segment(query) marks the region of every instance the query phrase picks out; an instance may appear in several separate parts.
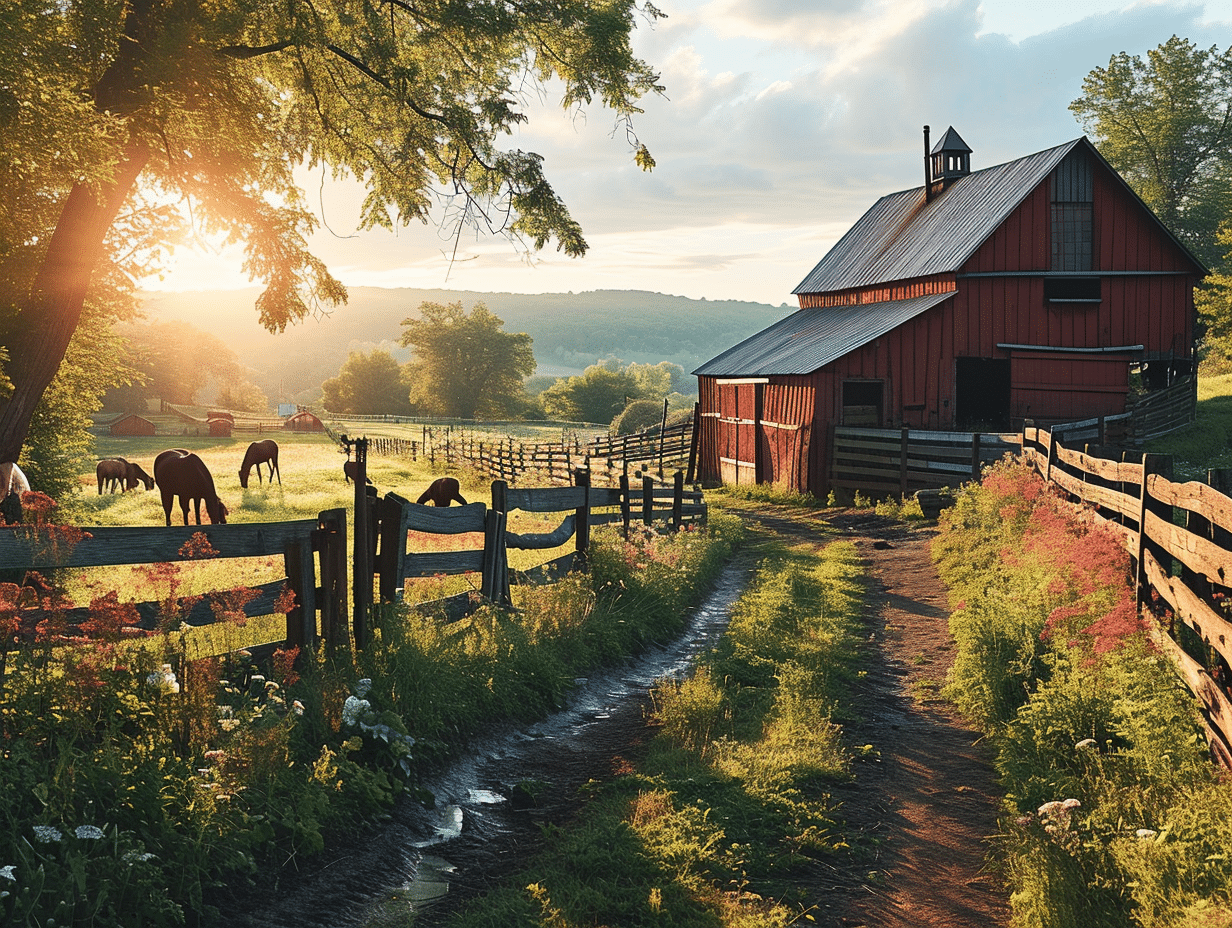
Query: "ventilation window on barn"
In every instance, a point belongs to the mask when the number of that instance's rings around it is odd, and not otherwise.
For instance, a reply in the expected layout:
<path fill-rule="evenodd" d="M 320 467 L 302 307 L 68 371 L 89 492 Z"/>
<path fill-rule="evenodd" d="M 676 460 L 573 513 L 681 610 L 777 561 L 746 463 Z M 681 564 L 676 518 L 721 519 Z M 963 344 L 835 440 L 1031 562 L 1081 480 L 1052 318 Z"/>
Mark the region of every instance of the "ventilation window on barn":
<path fill-rule="evenodd" d="M 1051 213 L 1052 223 L 1052 244 L 1051 267 L 1053 271 L 1091 271 L 1093 267 L 1094 235 L 1093 210 L 1093 183 L 1090 162 L 1081 150 L 1077 150 L 1065 159 L 1053 172 Z"/>
<path fill-rule="evenodd" d="M 842 422 L 843 426 L 868 427 L 879 427 L 882 423 L 883 381 L 845 381 L 842 387 Z"/>
<path fill-rule="evenodd" d="M 1099 303 L 1101 299 L 1101 279 L 1097 277 L 1066 277 L 1045 278 L 1044 285 L 1045 300 L 1051 303 Z"/>

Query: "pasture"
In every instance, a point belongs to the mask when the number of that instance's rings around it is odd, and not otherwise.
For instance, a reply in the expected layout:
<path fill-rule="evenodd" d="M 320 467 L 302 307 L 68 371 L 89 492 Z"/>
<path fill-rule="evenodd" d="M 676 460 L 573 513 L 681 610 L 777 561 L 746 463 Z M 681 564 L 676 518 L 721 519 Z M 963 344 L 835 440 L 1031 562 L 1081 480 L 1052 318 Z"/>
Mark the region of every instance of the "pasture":
<path fill-rule="evenodd" d="M 348 523 L 353 519 L 355 485 L 344 480 L 345 455 L 325 433 L 277 433 L 282 483 L 258 483 L 254 470 L 247 489 L 240 488 L 239 471 L 252 435 L 225 438 L 189 435 L 129 436 L 99 436 L 96 441 L 97 459 L 121 456 L 151 471 L 156 454 L 169 448 L 185 448 L 199 455 L 213 474 L 216 492 L 228 508 L 228 524 L 274 522 L 315 518 L 322 511 L 338 508 L 348 509 Z M 87 568 L 61 572 L 65 592 L 75 605 L 83 605 L 114 590 L 121 600 L 143 601 L 165 598 L 173 587 L 177 596 L 189 596 L 265 583 L 285 575 L 281 557 L 271 556 L 183 563 L 172 573 L 148 565 Z M 148 526 L 155 530 L 166 523 L 159 488 L 99 495 L 92 461 L 88 472 L 82 471 L 79 507 L 81 526 Z M 467 471 L 402 458 L 369 456 L 368 475 L 380 493 L 394 492 L 415 501 L 435 478 L 447 473 L 459 479 L 462 493 L 469 501 L 491 503 L 491 480 Z M 228 627 L 225 642 L 208 628 L 193 631 L 194 651 L 230 650 L 282 637 L 281 616 L 255 620 L 240 634 Z M 479 588 L 478 576 L 461 576 L 408 581 L 407 600 L 418 602 Z M 409 549 L 420 552 L 482 548 L 483 535 L 431 536 L 412 533 Z M 518 533 L 549 532 L 559 524 L 561 516 L 518 513 L 511 517 L 509 529 Z M 571 550 L 572 541 L 558 549 L 509 552 L 510 567 L 526 570 Z M 171 510 L 172 525 L 183 524 L 178 499 Z"/>

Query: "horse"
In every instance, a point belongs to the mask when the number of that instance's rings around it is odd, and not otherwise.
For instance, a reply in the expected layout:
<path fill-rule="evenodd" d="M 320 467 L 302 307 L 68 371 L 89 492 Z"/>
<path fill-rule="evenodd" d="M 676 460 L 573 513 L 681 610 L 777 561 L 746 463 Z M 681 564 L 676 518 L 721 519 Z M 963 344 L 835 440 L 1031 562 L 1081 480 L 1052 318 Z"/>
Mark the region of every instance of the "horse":
<path fill-rule="evenodd" d="M 142 483 L 147 491 L 152 490 L 155 484 L 154 478 L 149 474 L 138 464 L 131 462 L 126 462 L 125 486 L 125 490 L 133 489 L 137 486 L 138 482 Z"/>
<path fill-rule="evenodd" d="M 348 483 L 357 478 L 358 470 L 358 465 L 356 461 L 347 460 L 343 466 L 345 482 Z M 372 485 L 372 479 L 366 478 L 366 484 Z"/>
<path fill-rule="evenodd" d="M 0 463 L 0 523 L 15 524 L 22 522 L 22 509 L 21 500 L 22 494 L 32 491 L 28 480 L 16 463 L 12 462 Z"/>
<path fill-rule="evenodd" d="M 194 503 L 196 524 L 201 525 L 200 514 L 201 503 L 204 499 L 210 521 L 214 524 L 225 524 L 228 511 L 216 493 L 212 476 L 203 461 L 194 453 L 181 449 L 171 449 L 160 453 L 154 461 L 154 480 L 160 488 L 167 526 L 171 524 L 171 509 L 174 496 L 179 496 L 185 525 L 188 525 L 188 510 L 190 500 Z"/>
<path fill-rule="evenodd" d="M 259 483 L 262 481 L 261 464 L 268 463 L 269 473 L 272 482 L 277 472 L 279 485 L 281 485 L 280 471 L 278 465 L 278 445 L 273 439 L 267 439 L 251 443 L 248 447 L 239 474 L 241 487 L 247 489 L 251 468 L 255 466 Z"/>
<path fill-rule="evenodd" d="M 99 495 L 103 494 L 105 488 L 108 493 L 126 489 L 127 470 L 128 462 L 123 458 L 118 458 L 99 460 L 96 466 L 96 475 Z"/>
<path fill-rule="evenodd" d="M 96 474 L 99 496 L 103 493 L 105 487 L 108 492 L 115 492 L 118 488 L 122 493 L 135 488 L 139 483 L 144 484 L 146 490 L 152 490 L 155 480 L 137 464 L 128 461 L 121 457 L 99 461 L 96 466 Z"/>
<path fill-rule="evenodd" d="M 436 507 L 448 507 L 453 500 L 457 500 L 462 505 L 467 505 L 467 501 L 460 493 L 459 481 L 451 477 L 444 477 L 435 479 L 427 490 L 417 500 L 418 505 L 426 505 L 429 501 Z"/>

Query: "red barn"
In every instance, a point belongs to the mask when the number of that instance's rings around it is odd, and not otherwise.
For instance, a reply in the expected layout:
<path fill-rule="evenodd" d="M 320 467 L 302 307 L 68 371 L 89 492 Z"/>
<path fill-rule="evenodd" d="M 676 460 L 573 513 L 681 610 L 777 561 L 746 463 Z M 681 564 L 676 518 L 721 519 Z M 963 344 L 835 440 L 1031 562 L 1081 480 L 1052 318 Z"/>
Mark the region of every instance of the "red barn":
<path fill-rule="evenodd" d="M 307 410 L 303 410 L 286 419 L 283 424 L 284 430 L 299 431 L 323 431 L 324 427 L 320 419 Z"/>
<path fill-rule="evenodd" d="M 124 416 L 112 423 L 109 429 L 110 433 L 114 435 L 141 436 L 153 436 L 157 432 L 154 423 L 142 417 L 132 414 Z"/>
<path fill-rule="evenodd" d="M 1133 367 L 1150 389 L 1193 371 L 1194 284 L 1207 272 L 1198 260 L 1166 229 L 1085 137 L 996 167 L 970 171 L 970 149 L 951 127 L 930 152 L 925 128 L 925 185 L 883 197 L 849 230 L 796 288 L 800 309 L 698 368 L 701 418 L 699 465 L 703 480 L 730 483 L 779 482 L 817 494 L 827 491 L 828 432 L 833 424 L 941 430 L 1018 429 L 1026 417 L 1046 424 L 1126 412 Z"/>

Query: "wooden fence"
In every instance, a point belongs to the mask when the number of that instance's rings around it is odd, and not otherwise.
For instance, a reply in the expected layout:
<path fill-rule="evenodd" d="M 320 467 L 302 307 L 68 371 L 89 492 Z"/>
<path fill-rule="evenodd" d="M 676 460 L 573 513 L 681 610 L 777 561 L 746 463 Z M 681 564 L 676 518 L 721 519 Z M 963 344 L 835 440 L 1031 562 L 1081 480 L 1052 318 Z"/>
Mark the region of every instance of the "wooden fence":
<path fill-rule="evenodd" d="M 838 489 L 869 492 L 876 495 L 895 494 L 905 495 L 916 490 L 958 486 L 973 479 L 978 481 L 983 465 L 998 461 L 1005 453 L 1016 453 L 1019 449 L 1020 436 L 995 433 L 973 433 L 844 427 L 835 427 L 832 432 L 830 474 L 830 485 Z"/>
<path fill-rule="evenodd" d="M 687 465 L 693 474 L 696 451 L 692 418 L 685 422 L 662 429 L 651 429 L 623 436 L 602 436 L 585 442 L 579 439 L 530 443 L 508 437 L 495 439 L 449 428 L 435 429 L 424 426 L 420 440 L 396 438 L 369 438 L 369 453 L 428 461 L 431 466 L 440 463 L 450 466 L 466 465 L 491 478 L 514 483 L 530 480 L 551 485 L 570 485 L 578 467 L 589 471 L 594 486 L 616 486 L 622 476 L 628 475 L 630 465 L 654 464 L 661 475 L 665 469 Z"/>
<path fill-rule="evenodd" d="M 1232 590 L 1232 500 L 1224 493 L 1232 483 L 1228 472 L 1211 472 L 1206 483 L 1172 481 L 1170 457 L 1085 444 L 1081 450 L 1066 445 L 1051 431 L 1027 423 L 1022 434 L 1023 454 L 1036 470 L 1119 535 L 1135 566 L 1138 612 L 1150 620 L 1151 633 L 1161 650 L 1173 658 L 1184 680 L 1200 703 L 1212 756 L 1223 766 L 1232 767 L 1232 624 L 1224 607 Z M 1182 624 L 1195 634 L 1185 646 Z"/>
<path fill-rule="evenodd" d="M 254 588 L 255 596 L 241 607 L 248 617 L 271 615 L 278 598 L 290 590 L 295 604 L 286 614 L 285 638 L 272 645 L 313 646 L 319 638 L 332 647 L 367 643 L 370 626 L 369 608 L 377 579 L 382 600 L 397 600 L 407 578 L 477 571 L 484 597 L 507 605 L 511 582 L 538 582 L 574 567 L 584 567 L 591 525 L 622 521 L 627 534 L 632 521 L 669 523 L 674 529 L 706 520 L 707 508 L 699 490 L 687 490 L 679 470 L 669 486 L 647 474 L 634 486 L 626 477 L 618 488 L 590 487 L 588 470 L 575 472 L 576 486 L 512 489 L 503 481 L 493 481 L 491 506 L 481 503 L 445 508 L 416 505 L 391 492 L 383 497 L 365 483 L 366 466 L 358 472 L 352 531 L 357 539 L 366 538 L 369 543 L 351 545 L 352 564 L 347 568 L 347 509 L 322 511 L 317 519 L 267 523 L 156 527 L 98 527 L 85 530 L 55 526 L 0 526 L 0 572 L 19 581 L 30 570 L 186 562 L 202 558 L 201 535 L 208 543 L 209 558 L 240 558 L 282 555 L 286 576 Z M 219 620 L 211 601 L 229 610 L 221 594 L 206 594 L 170 604 L 158 601 L 136 604 L 140 627 L 151 630 L 167 624 L 207 625 Z M 408 532 L 447 535 L 482 532 L 484 547 L 473 551 L 441 552 L 407 550 Z M 32 629 L 52 612 L 63 617 L 67 636 L 75 635 L 91 615 L 88 607 L 45 611 L 32 596 L 17 603 L 22 628 Z M 517 576 L 508 567 L 507 548 L 546 549 L 564 545 L 574 537 L 574 551 L 534 570 Z M 569 512 L 556 531 L 541 535 L 507 532 L 508 513 L 519 510 L 541 513 Z M 355 459 L 366 463 L 366 439 L 350 440 L 364 449 Z M 351 628 L 347 626 L 348 592 L 351 600 Z"/>

